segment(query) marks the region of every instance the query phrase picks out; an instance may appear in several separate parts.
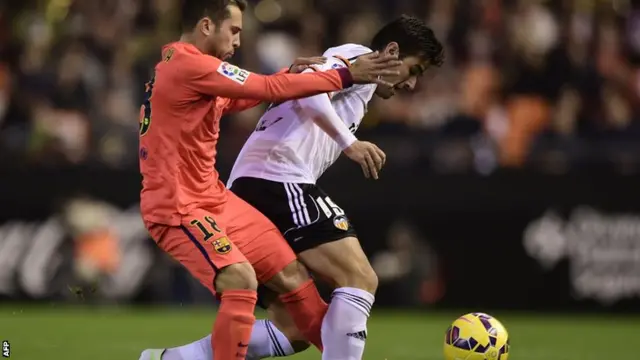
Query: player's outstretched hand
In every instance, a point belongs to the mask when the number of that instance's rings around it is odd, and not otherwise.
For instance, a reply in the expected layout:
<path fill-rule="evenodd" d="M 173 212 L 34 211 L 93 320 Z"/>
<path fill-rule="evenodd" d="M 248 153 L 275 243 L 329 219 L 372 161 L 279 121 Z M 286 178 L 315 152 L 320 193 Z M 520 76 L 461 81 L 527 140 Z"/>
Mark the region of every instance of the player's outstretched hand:
<path fill-rule="evenodd" d="M 296 59 L 289 69 L 289 73 L 301 73 L 305 70 L 314 65 L 321 65 L 325 63 L 327 59 L 321 56 L 319 57 L 300 57 Z"/>
<path fill-rule="evenodd" d="M 379 85 L 394 86 L 394 85 L 383 80 L 381 77 L 386 76 L 394 76 L 400 73 L 395 69 L 402 64 L 398 59 L 397 55 L 382 55 L 377 51 L 372 53 L 360 56 L 354 64 L 349 69 L 351 73 L 354 83 L 359 84 L 363 84 L 374 83 Z"/>
<path fill-rule="evenodd" d="M 377 180 L 379 177 L 379 173 L 386 161 L 386 154 L 378 147 L 372 143 L 364 141 L 357 141 L 344 150 L 345 155 L 359 164 L 362 168 L 365 178 L 373 178 Z"/>

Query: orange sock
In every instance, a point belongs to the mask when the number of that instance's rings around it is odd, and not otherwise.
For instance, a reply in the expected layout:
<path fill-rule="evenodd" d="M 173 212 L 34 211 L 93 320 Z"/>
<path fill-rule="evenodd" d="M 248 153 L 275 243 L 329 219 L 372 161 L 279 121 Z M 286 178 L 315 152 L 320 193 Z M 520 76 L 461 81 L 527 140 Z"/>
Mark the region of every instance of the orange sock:
<path fill-rule="evenodd" d="M 250 341 L 252 330 L 255 320 L 254 312 L 257 299 L 257 293 L 253 290 L 225 290 L 221 297 L 221 302 L 216 319 L 213 326 L 213 334 L 211 338 L 211 343 L 215 360 L 244 360 L 246 356 L 248 346 Z"/>
<path fill-rule="evenodd" d="M 321 297 L 313 281 L 309 280 L 302 285 L 297 289 L 289 293 L 281 295 L 280 299 L 290 313 L 298 328 L 306 338 L 310 342 L 314 345 L 321 351 L 323 350 L 321 335 L 321 330 L 323 318 L 327 311 L 328 306 Z"/>

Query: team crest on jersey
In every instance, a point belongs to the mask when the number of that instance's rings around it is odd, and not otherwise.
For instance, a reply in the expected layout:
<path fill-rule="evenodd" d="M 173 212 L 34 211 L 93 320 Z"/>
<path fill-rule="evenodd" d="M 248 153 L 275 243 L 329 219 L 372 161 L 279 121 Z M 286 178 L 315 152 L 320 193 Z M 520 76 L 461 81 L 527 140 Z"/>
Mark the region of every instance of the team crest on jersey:
<path fill-rule="evenodd" d="M 226 254 L 230 252 L 232 247 L 230 242 L 226 236 L 218 239 L 212 242 L 215 251 L 220 254 Z"/>
<path fill-rule="evenodd" d="M 349 223 L 346 217 L 344 216 L 338 216 L 334 218 L 333 223 L 335 227 L 341 230 L 346 231 L 349 229 Z"/>
<path fill-rule="evenodd" d="M 228 78 L 242 85 L 246 82 L 250 74 L 249 72 L 236 66 L 230 64 L 226 62 L 222 62 L 218 69 L 218 73 L 219 73 Z"/>

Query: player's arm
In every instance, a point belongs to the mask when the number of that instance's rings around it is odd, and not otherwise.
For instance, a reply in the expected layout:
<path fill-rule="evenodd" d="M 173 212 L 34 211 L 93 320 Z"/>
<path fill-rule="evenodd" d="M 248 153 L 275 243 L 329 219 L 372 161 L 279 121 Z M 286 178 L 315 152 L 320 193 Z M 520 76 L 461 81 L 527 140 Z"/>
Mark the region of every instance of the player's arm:
<path fill-rule="evenodd" d="M 294 73 L 299 73 L 303 71 L 311 66 L 324 64 L 326 62 L 326 58 L 322 57 L 316 57 L 306 58 L 302 57 L 296 59 L 290 67 L 282 69 L 275 74 Z M 229 104 L 225 110 L 226 113 L 240 112 L 257 106 L 263 102 L 262 100 L 246 99 L 233 99 Z"/>
<path fill-rule="evenodd" d="M 328 135 L 344 150 L 350 146 L 358 140 L 339 116 L 332 105 L 328 93 L 300 99 L 293 106 L 301 119 L 310 118 Z"/>
<path fill-rule="evenodd" d="M 343 151 L 357 141 L 356 137 L 350 130 L 343 120 L 339 116 L 332 105 L 331 99 L 335 93 L 328 92 L 328 93 L 305 98 L 296 101 L 294 107 L 301 119 L 306 119 L 310 118 L 328 135 L 338 144 Z M 340 68 L 349 68 L 351 65 L 347 59 L 339 56 L 330 56 L 325 63 L 319 66 L 312 66 L 303 72 L 320 72 Z"/>
<path fill-rule="evenodd" d="M 241 112 L 250 109 L 259 105 L 265 101 L 258 99 L 232 99 L 226 109 L 225 108 L 225 113 L 232 113 Z M 275 74 L 283 74 L 289 72 L 289 68 L 284 68 Z"/>
<path fill-rule="evenodd" d="M 301 119 L 310 118 L 328 135 L 339 145 L 345 154 L 352 160 L 361 165 L 364 174 L 366 178 L 372 177 L 378 180 L 378 175 L 386 160 L 386 154 L 374 144 L 369 142 L 359 141 L 335 111 L 327 94 L 323 94 L 306 98 L 296 101 L 294 108 Z"/>
<path fill-rule="evenodd" d="M 353 79 L 348 69 L 341 69 L 324 72 L 301 74 L 290 74 L 284 73 L 267 76 L 252 73 L 223 62 L 216 58 L 208 56 L 197 56 L 189 59 L 180 70 L 185 71 L 187 85 L 197 92 L 212 96 L 217 96 L 247 100 L 279 102 L 338 90 L 349 87 L 353 84 Z"/>

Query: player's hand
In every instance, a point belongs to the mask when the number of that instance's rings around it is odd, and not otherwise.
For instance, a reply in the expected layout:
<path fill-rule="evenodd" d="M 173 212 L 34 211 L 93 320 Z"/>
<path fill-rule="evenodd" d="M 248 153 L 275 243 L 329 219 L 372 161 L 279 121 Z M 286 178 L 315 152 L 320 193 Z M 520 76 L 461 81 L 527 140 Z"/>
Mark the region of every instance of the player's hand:
<path fill-rule="evenodd" d="M 379 178 L 379 174 L 386 161 L 386 154 L 374 144 L 366 141 L 357 141 L 344 150 L 345 155 L 359 164 L 362 168 L 365 178 L 372 178 L 377 180 Z"/>
<path fill-rule="evenodd" d="M 385 81 L 380 77 L 385 76 L 392 76 L 399 75 L 399 72 L 395 69 L 403 63 L 398 60 L 397 55 L 382 55 L 377 51 L 375 52 L 358 57 L 357 61 L 349 68 L 353 79 L 354 83 L 359 84 L 365 84 L 372 83 L 387 86 L 393 86 L 395 85 Z"/>
<path fill-rule="evenodd" d="M 327 58 L 322 56 L 320 57 L 301 57 L 296 59 L 289 69 L 289 73 L 300 73 L 314 65 L 321 65 L 326 62 Z"/>

